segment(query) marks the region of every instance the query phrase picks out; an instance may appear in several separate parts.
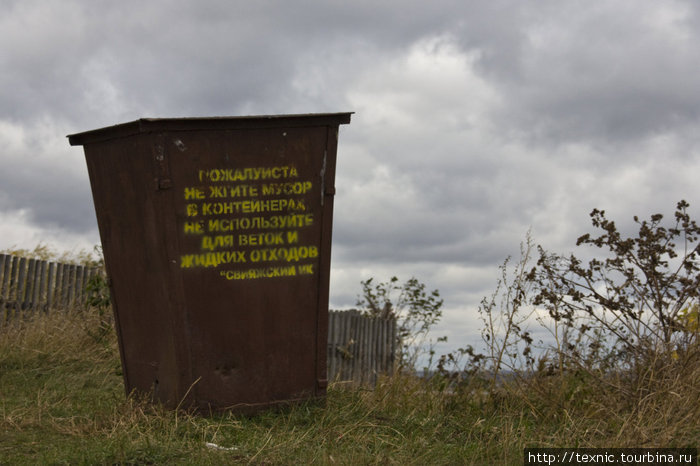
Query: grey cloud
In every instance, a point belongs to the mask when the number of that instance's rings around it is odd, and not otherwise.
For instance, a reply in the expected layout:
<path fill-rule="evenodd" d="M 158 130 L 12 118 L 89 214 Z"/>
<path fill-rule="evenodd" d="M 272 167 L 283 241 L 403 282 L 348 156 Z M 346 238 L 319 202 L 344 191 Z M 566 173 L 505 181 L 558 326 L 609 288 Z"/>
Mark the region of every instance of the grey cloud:
<path fill-rule="evenodd" d="M 76 183 L 75 179 L 56 176 L 38 176 L 30 186 L 26 186 L 27 180 L 35 177 L 2 179 L 3 191 L 10 193 L 8 201 L 4 202 L 3 209 L 12 210 L 18 210 L 30 206 L 31 218 L 34 224 L 50 229 L 58 228 L 79 233 L 96 232 L 96 224 L 94 208 L 92 203 L 90 189 L 87 183 Z"/>
<path fill-rule="evenodd" d="M 327 48 L 365 42 L 392 49 L 442 28 L 451 20 L 447 9 L 398 3 L 380 5 L 357 3 L 336 6 L 324 3 L 306 2 L 292 4 L 271 2 L 127 2 L 113 3 L 73 1 L 51 8 L 40 2 L 15 3 L 5 14 L 6 22 L 13 25 L 13 36 L 6 39 L 16 45 L 6 53 L 3 67 L 13 71 L 5 76 L 0 99 L 7 116 L 17 119 L 48 113 L 62 113 L 79 122 L 93 121 L 102 115 L 83 115 L 84 110 L 91 107 L 89 85 L 93 79 L 109 81 L 118 94 L 119 103 L 131 117 L 142 116 L 140 112 L 154 112 L 161 116 L 216 114 L 230 114 L 246 109 L 283 113 L 280 102 L 288 103 L 289 79 L 295 72 L 296 63 L 306 55 L 314 55 Z M 447 8 L 453 2 L 443 2 Z"/>
<path fill-rule="evenodd" d="M 574 5 L 564 2 L 538 2 L 539 8 L 531 4 L 533 11 L 541 10 L 542 15 L 528 14 L 528 21 L 518 25 L 521 42 L 513 64 L 505 65 L 501 62 L 486 62 L 483 71 L 499 82 L 500 88 L 508 100 L 508 105 L 498 118 L 515 126 L 514 131 L 541 142 L 594 141 L 609 143 L 633 141 L 680 126 L 697 124 L 700 113 L 700 92 L 694 82 L 700 71 L 700 54 L 693 44 L 698 42 L 697 11 L 665 27 L 653 25 L 654 9 L 662 6 L 657 2 L 637 2 L 627 5 L 614 2 Z M 677 6 L 686 6 L 689 2 L 680 2 Z"/>
<path fill-rule="evenodd" d="M 0 208 L 11 211 L 26 209 L 33 223 L 51 230 L 57 228 L 78 233 L 96 232 L 96 223 L 90 188 L 85 169 L 75 171 L 71 166 L 76 163 L 82 164 L 82 154 L 72 154 L 60 153 L 53 156 L 42 153 L 45 149 L 30 136 L 24 154 L 12 154 L 3 161 L 4 169 L 0 174 Z M 29 132 L 37 127 L 28 127 Z"/>
<path fill-rule="evenodd" d="M 31 223 L 48 231 L 96 236 L 88 182 L 80 148 L 69 147 L 63 135 L 149 116 L 155 117 L 327 111 L 357 111 L 350 126 L 341 128 L 334 230 L 334 270 L 346 280 L 331 299 L 351 302 L 365 274 L 417 276 L 443 292 L 452 307 L 450 327 L 458 327 L 495 282 L 498 266 L 507 255 L 517 255 L 517 246 L 530 226 L 536 241 L 565 252 L 589 225 L 587 214 L 594 207 L 605 208 L 616 218 L 670 210 L 681 197 L 700 209 L 695 179 L 700 158 L 699 119 L 700 8 L 696 2 L 516 0 L 411 2 L 239 1 L 102 1 L 68 0 L 61 2 L 3 1 L 0 10 L 0 122 L 23 128 L 25 135 L 19 147 L 3 148 L 0 178 L 0 211 L 28 210 Z"/>

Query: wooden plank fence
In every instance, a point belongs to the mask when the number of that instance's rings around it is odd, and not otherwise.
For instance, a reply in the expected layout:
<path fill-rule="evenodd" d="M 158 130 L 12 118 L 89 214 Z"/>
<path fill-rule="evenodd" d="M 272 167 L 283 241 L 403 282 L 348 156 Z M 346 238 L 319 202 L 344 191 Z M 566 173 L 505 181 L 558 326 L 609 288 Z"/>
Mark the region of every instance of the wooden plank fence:
<path fill-rule="evenodd" d="M 87 284 L 92 277 L 103 272 L 101 268 L 89 267 L 31 259 L 0 253 L 0 328 L 7 322 L 21 315 L 37 311 L 45 312 L 85 306 Z M 333 381 L 350 382 L 357 385 L 374 386 L 379 374 L 392 374 L 397 354 L 396 325 L 395 319 L 383 319 L 366 317 L 356 310 L 344 311 L 330 311 L 329 318 L 327 356 L 328 380 Z"/>
<path fill-rule="evenodd" d="M 0 254 L 0 325 L 24 313 L 35 311 L 41 311 L 45 312 L 55 309 L 65 309 L 85 305 L 86 295 L 85 289 L 90 279 L 103 271 L 99 268 L 45 261 L 4 254 Z"/>
<path fill-rule="evenodd" d="M 364 316 L 357 310 L 348 311 L 330 311 L 329 317 L 327 365 L 329 381 L 350 381 L 355 385 L 375 386 L 379 374 L 391 375 L 394 370 L 397 353 L 396 324 L 395 319 L 383 319 Z"/>

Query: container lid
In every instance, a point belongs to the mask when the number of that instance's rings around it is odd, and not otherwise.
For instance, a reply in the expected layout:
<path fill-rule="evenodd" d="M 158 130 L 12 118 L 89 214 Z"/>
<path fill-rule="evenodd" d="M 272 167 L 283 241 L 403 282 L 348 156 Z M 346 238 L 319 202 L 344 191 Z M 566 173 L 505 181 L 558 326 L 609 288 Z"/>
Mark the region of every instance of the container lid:
<path fill-rule="evenodd" d="M 152 118 L 143 118 L 130 122 L 68 135 L 70 145 L 82 145 L 144 133 L 170 131 L 224 130 L 246 128 L 287 127 L 328 126 L 336 126 L 350 123 L 351 115 L 355 112 L 344 112 L 342 113 L 284 114 L 280 115 L 234 116 L 222 117 Z"/>

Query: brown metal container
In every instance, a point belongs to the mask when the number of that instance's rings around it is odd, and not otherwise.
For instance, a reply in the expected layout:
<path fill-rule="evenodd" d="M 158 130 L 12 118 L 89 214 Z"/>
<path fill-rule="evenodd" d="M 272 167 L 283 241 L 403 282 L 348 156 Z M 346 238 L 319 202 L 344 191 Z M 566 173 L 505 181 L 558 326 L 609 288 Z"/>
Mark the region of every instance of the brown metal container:
<path fill-rule="evenodd" d="M 351 113 L 321 114 L 236 117 L 145 119 L 68 136 L 70 144 L 84 146 L 111 293 L 126 391 L 146 393 L 169 407 L 194 407 L 203 412 L 229 409 L 248 411 L 326 395 L 326 356 L 331 238 L 336 152 L 339 125 L 350 123 Z"/>

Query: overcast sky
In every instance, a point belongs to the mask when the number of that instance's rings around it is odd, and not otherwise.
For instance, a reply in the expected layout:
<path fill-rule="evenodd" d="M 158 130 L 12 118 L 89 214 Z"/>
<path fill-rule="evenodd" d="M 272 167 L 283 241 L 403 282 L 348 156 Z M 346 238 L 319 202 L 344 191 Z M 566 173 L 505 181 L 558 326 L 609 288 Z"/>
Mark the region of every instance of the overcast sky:
<path fill-rule="evenodd" d="M 99 239 L 82 147 L 70 147 L 64 135 L 147 117 L 216 116 L 354 111 L 351 125 L 341 127 L 338 155 L 330 307 L 353 306 L 363 278 L 416 277 L 445 297 L 445 316 L 435 335 L 449 334 L 449 348 L 478 342 L 477 303 L 494 289 L 500 262 L 517 251 L 529 229 L 535 242 L 557 252 L 575 251 L 575 238 L 589 230 L 589 211 L 601 207 L 623 228 L 632 228 L 632 215 L 671 214 L 678 200 L 687 199 L 694 217 L 700 218 L 700 2 L 689 0 L 559 0 L 307 1 L 0 0 L 0 248 L 33 247 L 41 241 L 62 250 L 91 248 Z"/>

